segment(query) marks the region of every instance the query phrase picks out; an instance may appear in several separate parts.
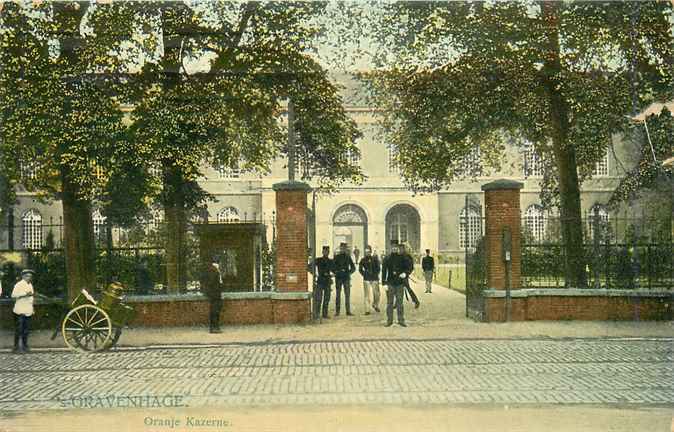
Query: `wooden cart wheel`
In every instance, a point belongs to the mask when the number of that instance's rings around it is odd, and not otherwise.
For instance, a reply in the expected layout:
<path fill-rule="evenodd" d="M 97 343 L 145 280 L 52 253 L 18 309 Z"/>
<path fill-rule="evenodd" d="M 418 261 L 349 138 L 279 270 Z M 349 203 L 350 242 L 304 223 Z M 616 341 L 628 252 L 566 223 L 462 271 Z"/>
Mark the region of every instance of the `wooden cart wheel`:
<path fill-rule="evenodd" d="M 102 309 L 94 305 L 89 304 L 85 304 L 72 309 L 66 316 L 62 324 L 62 333 L 66 344 L 69 348 L 86 352 L 94 352 L 104 350 L 111 339 L 112 335 L 112 323 L 108 314 Z"/>

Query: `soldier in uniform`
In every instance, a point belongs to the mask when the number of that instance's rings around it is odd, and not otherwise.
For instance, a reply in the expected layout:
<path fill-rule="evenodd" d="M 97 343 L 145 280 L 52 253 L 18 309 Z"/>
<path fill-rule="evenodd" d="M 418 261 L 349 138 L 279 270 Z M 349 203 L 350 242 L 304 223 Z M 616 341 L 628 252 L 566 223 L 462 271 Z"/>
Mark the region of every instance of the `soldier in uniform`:
<path fill-rule="evenodd" d="M 346 316 L 352 316 L 350 305 L 350 283 L 351 274 L 355 272 L 355 265 L 347 249 L 347 243 L 341 243 L 339 253 L 335 255 L 334 260 L 336 291 L 336 301 L 335 316 L 340 315 L 341 297 L 342 288 L 344 288 Z"/>
<path fill-rule="evenodd" d="M 386 285 L 387 303 L 387 320 L 386 327 L 393 325 L 393 316 L 394 302 L 396 306 L 398 322 L 400 326 L 407 327 L 404 316 L 403 298 L 405 289 L 405 280 L 412 270 L 409 260 L 399 253 L 398 241 L 391 241 L 391 253 L 384 261 L 382 272 L 382 285 Z"/>
<path fill-rule="evenodd" d="M 329 246 L 323 246 L 322 251 L 322 256 L 317 258 L 315 262 L 317 275 L 317 283 L 314 295 L 314 300 L 313 315 L 314 319 L 318 319 L 321 312 L 321 305 L 322 307 L 322 317 L 328 319 L 328 312 L 333 272 L 334 274 L 334 262 L 329 256 L 330 249 Z"/>
<path fill-rule="evenodd" d="M 413 270 L 414 266 L 414 259 L 410 253 L 410 246 L 404 243 L 400 245 L 400 253 L 405 259 L 409 268 L 407 275 L 404 279 L 404 285 L 406 291 L 409 295 L 416 308 L 419 308 L 420 302 L 416 294 L 413 290 L 410 285 L 409 278 Z"/>
<path fill-rule="evenodd" d="M 209 312 L 209 333 L 221 333 L 220 324 L 220 313 L 223 303 L 221 294 L 223 290 L 222 280 L 219 267 L 219 256 L 213 256 L 211 262 L 206 265 L 203 271 L 203 275 L 201 279 L 204 284 L 202 291 L 209 300 L 210 305 Z"/>

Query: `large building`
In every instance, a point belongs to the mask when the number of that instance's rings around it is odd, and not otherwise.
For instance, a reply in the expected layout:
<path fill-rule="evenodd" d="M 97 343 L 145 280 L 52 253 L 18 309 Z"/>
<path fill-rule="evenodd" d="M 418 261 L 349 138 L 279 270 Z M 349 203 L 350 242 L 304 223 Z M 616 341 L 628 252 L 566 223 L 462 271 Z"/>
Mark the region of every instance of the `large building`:
<path fill-rule="evenodd" d="M 362 104 L 353 86 L 344 95 L 346 111 L 357 123 L 363 135 L 358 144 L 361 155 L 357 161 L 367 178 L 362 185 L 346 184 L 337 193 L 330 195 L 316 194 L 316 248 L 327 245 L 334 249 L 343 241 L 362 250 L 368 244 L 381 252 L 392 239 L 407 242 L 418 252 L 428 248 L 437 254 L 460 257 L 467 246 L 473 246 L 482 231 L 483 203 L 480 186 L 496 178 L 509 178 L 523 182 L 521 203 L 522 215 L 529 230 L 536 238 L 545 236 L 547 212 L 540 204 L 540 183 L 543 167 L 540 159 L 530 146 L 514 143 L 506 148 L 501 171 L 475 180 L 457 182 L 450 188 L 436 192 L 415 195 L 403 186 L 395 160 L 395 148 L 389 145 L 377 123 L 375 110 Z M 237 170 L 206 168 L 202 186 L 217 199 L 208 205 L 209 220 L 222 221 L 271 218 L 275 207 L 275 195 L 271 185 L 289 178 L 285 159 L 273 162 L 270 174 L 262 177 Z M 18 202 L 0 230 L 0 249 L 36 249 L 41 247 L 49 230 L 55 231 L 57 244 L 62 212 L 60 202 L 43 202 L 34 193 L 18 190 Z M 585 181 L 582 188 L 582 210 L 584 214 L 595 213 L 607 219 L 613 215 L 604 207 L 621 178 L 637 161 L 641 150 L 615 136 L 612 147 L 597 164 L 592 179 Z M 99 212 L 94 212 L 95 227 L 104 222 Z M 308 207 L 312 209 L 312 195 L 308 194 Z"/>

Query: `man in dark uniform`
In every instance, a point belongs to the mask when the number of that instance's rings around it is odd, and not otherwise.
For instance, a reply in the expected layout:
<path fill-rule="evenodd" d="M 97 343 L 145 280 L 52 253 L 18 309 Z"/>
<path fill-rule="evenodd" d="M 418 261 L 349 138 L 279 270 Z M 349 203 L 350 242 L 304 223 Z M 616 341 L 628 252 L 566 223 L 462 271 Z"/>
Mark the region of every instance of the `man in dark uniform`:
<path fill-rule="evenodd" d="M 322 307 L 322 317 L 328 319 L 328 312 L 332 280 L 332 276 L 334 272 L 334 264 L 333 260 L 329 258 L 329 254 L 330 250 L 329 246 L 323 246 L 322 251 L 322 256 L 316 259 L 317 285 L 314 294 L 314 300 L 313 315 L 314 319 L 318 319 L 321 312 L 321 305 Z"/>
<path fill-rule="evenodd" d="M 223 287 L 218 263 L 220 258 L 217 256 L 213 256 L 211 262 L 206 265 L 203 271 L 202 280 L 203 285 L 201 289 L 204 294 L 209 300 L 210 305 L 209 312 L 209 333 L 221 333 L 220 326 L 220 313 L 223 303 L 221 294 L 222 294 Z"/>
<path fill-rule="evenodd" d="M 405 259 L 409 267 L 409 271 L 404 279 L 404 285 L 406 291 L 409 295 L 416 308 L 419 308 L 420 304 L 420 301 L 411 287 L 409 282 L 409 278 L 413 270 L 414 266 L 414 259 L 410 253 L 410 248 L 404 243 L 400 245 L 400 253 Z"/>
<path fill-rule="evenodd" d="M 426 293 L 432 293 L 432 282 L 435 269 L 434 258 L 430 254 L 430 250 L 426 248 L 426 256 L 422 260 L 422 269 L 424 273 L 424 276 L 426 284 Z"/>
<path fill-rule="evenodd" d="M 405 281 L 412 269 L 409 264 L 409 260 L 399 253 L 398 245 L 397 241 L 392 241 L 391 246 L 391 253 L 385 258 L 382 270 L 382 285 L 386 286 L 387 302 L 387 306 L 386 310 L 387 316 L 387 322 L 386 327 L 392 326 L 393 320 L 393 314 L 394 302 L 396 306 L 398 322 L 400 326 L 406 327 L 404 316 L 403 298 L 405 287 Z"/>
<path fill-rule="evenodd" d="M 340 315 L 341 296 L 342 287 L 344 290 L 346 315 L 352 316 L 350 305 L 350 282 L 351 274 L 355 272 L 355 265 L 347 249 L 347 243 L 341 243 L 339 253 L 334 256 L 334 267 L 336 287 L 336 301 L 335 316 Z"/>

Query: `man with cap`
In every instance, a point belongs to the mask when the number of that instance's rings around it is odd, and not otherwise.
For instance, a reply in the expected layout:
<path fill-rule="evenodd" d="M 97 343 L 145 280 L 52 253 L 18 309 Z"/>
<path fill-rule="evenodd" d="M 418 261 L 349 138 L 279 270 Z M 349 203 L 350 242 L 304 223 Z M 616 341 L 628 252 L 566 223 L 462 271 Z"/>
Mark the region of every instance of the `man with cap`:
<path fill-rule="evenodd" d="M 13 313 L 16 321 L 14 340 L 14 352 L 29 352 L 28 339 L 30 319 L 34 312 L 34 307 L 33 305 L 35 292 L 32 282 L 34 271 L 30 269 L 24 269 L 21 274 L 22 279 L 15 284 L 11 295 L 15 302 Z M 21 340 L 21 348 L 19 345 L 19 340 Z"/>
<path fill-rule="evenodd" d="M 412 270 L 407 259 L 399 253 L 399 248 L 398 241 L 391 241 L 391 252 L 384 262 L 382 270 L 382 284 L 386 286 L 387 302 L 387 320 L 386 327 L 393 325 L 393 315 L 394 301 L 396 306 L 398 322 L 400 326 L 407 327 L 404 317 L 404 312 L 403 299 L 405 287 L 405 280 Z"/>
<path fill-rule="evenodd" d="M 378 257 L 373 255 L 371 246 L 367 245 L 365 248 L 365 256 L 359 261 L 359 272 L 363 278 L 364 300 L 364 310 L 365 315 L 371 314 L 369 310 L 371 306 L 376 312 L 379 312 L 380 291 L 379 288 L 379 278 L 381 267 Z"/>
<path fill-rule="evenodd" d="M 206 264 L 203 270 L 201 280 L 203 284 L 202 291 L 209 300 L 209 333 L 221 333 L 220 326 L 220 314 L 223 303 L 221 294 L 223 289 L 222 280 L 218 262 L 220 258 L 216 255 L 212 255 L 210 263 Z"/>
<path fill-rule="evenodd" d="M 422 267 L 424 274 L 426 285 L 426 293 L 432 293 L 432 283 L 433 277 L 435 270 L 435 266 L 434 259 L 431 255 L 429 249 L 425 249 L 426 255 L 422 260 Z"/>
<path fill-rule="evenodd" d="M 334 262 L 329 256 L 330 249 L 329 246 L 323 246 L 322 251 L 322 256 L 317 258 L 315 261 L 317 276 L 317 282 L 314 294 L 313 316 L 316 320 L 320 317 L 328 319 L 328 312 L 332 279 L 334 272 Z"/>
<path fill-rule="evenodd" d="M 340 315 L 341 297 L 342 288 L 344 288 L 346 316 L 352 316 L 350 305 L 350 282 L 351 274 L 355 272 L 355 265 L 347 249 L 347 244 L 343 242 L 340 245 L 339 253 L 335 255 L 334 262 L 336 289 L 336 301 L 335 316 Z"/>

